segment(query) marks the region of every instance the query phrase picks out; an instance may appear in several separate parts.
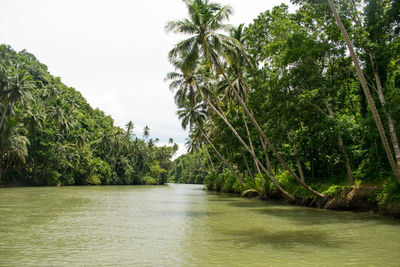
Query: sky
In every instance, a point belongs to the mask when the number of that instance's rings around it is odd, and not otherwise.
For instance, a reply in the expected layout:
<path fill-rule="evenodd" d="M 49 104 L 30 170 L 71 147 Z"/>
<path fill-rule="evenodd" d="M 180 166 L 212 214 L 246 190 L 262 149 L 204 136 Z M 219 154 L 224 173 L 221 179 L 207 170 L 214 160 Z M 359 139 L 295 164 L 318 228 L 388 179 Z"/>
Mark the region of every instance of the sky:
<path fill-rule="evenodd" d="M 97 107 L 113 118 L 116 125 L 123 127 L 131 119 L 135 125 L 135 133 L 141 138 L 145 125 L 149 125 L 151 138 L 160 138 L 160 144 L 166 144 L 171 136 L 179 146 L 178 156 L 186 152 L 184 145 L 187 135 L 176 116 L 176 107 L 173 99 L 173 95 L 164 79 L 167 73 L 175 70 L 168 61 L 167 54 L 179 40 L 186 36 L 165 32 L 164 27 L 168 21 L 185 18 L 187 14 L 186 7 L 182 0 L 107 0 L 0 0 L 0 43 L 10 45 L 16 52 L 24 49 L 35 55 L 40 62 L 48 66 L 49 73 L 57 77 L 61 77 L 63 83 L 80 91 L 93 108 Z M 232 6 L 234 13 L 228 22 L 233 25 L 248 24 L 261 13 L 281 3 L 285 3 L 290 6 L 289 0 L 219 0 L 220 4 Z"/>

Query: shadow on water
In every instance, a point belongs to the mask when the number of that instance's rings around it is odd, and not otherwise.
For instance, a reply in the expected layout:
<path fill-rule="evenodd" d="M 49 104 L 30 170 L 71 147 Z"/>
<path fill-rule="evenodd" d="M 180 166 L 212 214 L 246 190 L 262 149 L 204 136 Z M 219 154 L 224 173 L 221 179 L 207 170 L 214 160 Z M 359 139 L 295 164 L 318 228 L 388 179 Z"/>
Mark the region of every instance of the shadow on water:
<path fill-rule="evenodd" d="M 271 201 L 267 201 L 253 200 L 246 199 L 240 198 L 242 199 L 236 199 L 234 202 L 232 199 L 228 199 L 232 202 L 231 203 L 229 203 L 229 205 L 240 208 L 252 208 L 267 207 L 273 205 L 281 205 L 283 204 L 278 204 Z"/>
<path fill-rule="evenodd" d="M 246 244 L 243 248 L 254 247 L 260 245 L 268 245 L 277 248 L 284 248 L 288 249 L 301 246 L 302 247 L 314 247 L 337 248 L 342 248 L 345 244 L 348 245 L 351 240 L 336 239 L 333 235 L 327 234 L 327 232 L 312 230 L 314 231 L 300 230 L 286 230 L 273 232 L 262 229 L 250 229 L 248 230 L 241 230 L 237 231 L 229 230 L 220 230 L 226 235 L 234 237 L 235 242 L 240 242 Z M 220 239 L 218 241 L 229 241 L 232 239 Z"/>
<path fill-rule="evenodd" d="M 317 224 L 321 225 L 325 224 L 346 223 L 371 223 L 391 225 L 400 225 L 400 221 L 390 218 L 386 218 L 382 216 L 366 213 L 362 213 L 350 211 L 337 211 L 312 208 L 287 205 L 274 201 L 253 201 L 249 200 L 239 201 L 234 201 L 230 200 L 229 205 L 240 208 L 245 208 L 250 210 L 256 212 L 270 216 L 278 217 L 281 219 L 285 219 L 292 222 L 304 225 L 313 225 Z"/>
<path fill-rule="evenodd" d="M 212 216 L 220 214 L 220 212 L 204 211 L 168 211 L 162 210 L 164 211 L 156 211 L 155 210 L 154 215 L 158 216 L 173 217 L 205 217 Z"/>
<path fill-rule="evenodd" d="M 293 207 L 272 207 L 257 209 L 253 211 L 270 216 L 278 217 L 281 219 L 285 219 L 293 222 L 297 224 L 306 225 L 317 225 L 332 224 L 356 224 L 358 228 L 360 224 L 370 225 L 372 224 L 399 225 L 400 227 L 400 222 L 389 218 L 385 218 L 381 216 L 368 214 L 364 213 L 359 213 L 348 211 L 335 211 L 316 209 L 311 208 Z"/>

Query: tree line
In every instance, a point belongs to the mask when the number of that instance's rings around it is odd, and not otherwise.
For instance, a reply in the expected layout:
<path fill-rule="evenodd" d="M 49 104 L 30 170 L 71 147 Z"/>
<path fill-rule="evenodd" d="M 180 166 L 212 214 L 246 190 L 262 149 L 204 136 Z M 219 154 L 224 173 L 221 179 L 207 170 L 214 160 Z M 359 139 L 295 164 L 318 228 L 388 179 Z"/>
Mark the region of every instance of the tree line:
<path fill-rule="evenodd" d="M 9 46 L 2 44 L 0 50 L 0 185 L 76 185 L 99 184 L 164 184 L 167 180 L 168 171 L 172 163 L 170 159 L 176 153 L 178 146 L 170 139 L 169 145 L 157 146 L 158 138 L 151 139 L 149 126 L 144 127 L 142 138 L 133 133 L 134 125 L 132 121 L 128 122 L 124 129 L 114 125 L 113 119 L 97 108 L 93 109 L 77 90 L 62 83 L 60 78 L 50 75 L 46 66 L 38 61 L 35 56 L 24 50 L 17 53 Z"/>
<path fill-rule="evenodd" d="M 398 136 L 400 115 L 400 1 L 364 0 L 333 1 L 329 0 L 292 0 L 299 8 L 292 14 L 284 4 L 262 13 L 248 26 L 240 25 L 236 27 L 226 23 L 232 13 L 232 7 L 204 0 L 185 0 L 189 16 L 181 20 L 169 21 L 166 26 L 166 31 L 189 36 L 173 47 L 168 56 L 175 70 L 167 75 L 171 90 L 175 92 L 175 100 L 183 128 L 188 128 L 191 133 L 186 143 L 193 152 L 202 154 L 203 162 L 199 166 L 205 173 L 205 184 L 211 189 L 233 191 L 255 190 L 259 195 L 267 197 L 273 195 L 293 200 L 297 197 L 324 198 L 342 186 L 349 187 L 363 183 L 375 184 L 384 187 L 383 192 L 384 197 L 400 199 L 400 152 Z M 180 164 L 175 164 L 172 171 L 175 175 Z M 182 175 L 175 180 L 187 181 Z M 188 155 L 178 160 L 190 160 Z M 187 169 L 182 173 L 189 173 L 193 170 Z"/>

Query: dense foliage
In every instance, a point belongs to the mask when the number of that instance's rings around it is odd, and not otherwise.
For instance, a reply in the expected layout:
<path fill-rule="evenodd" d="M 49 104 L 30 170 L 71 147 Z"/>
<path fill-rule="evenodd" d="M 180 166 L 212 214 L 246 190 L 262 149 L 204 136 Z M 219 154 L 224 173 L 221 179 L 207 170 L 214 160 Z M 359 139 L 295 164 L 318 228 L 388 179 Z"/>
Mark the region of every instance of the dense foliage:
<path fill-rule="evenodd" d="M 0 138 L 0 184 L 60 185 L 113 184 L 163 184 L 167 179 L 167 172 L 171 165 L 170 159 L 177 150 L 177 145 L 171 139 L 170 146 L 156 146 L 158 139 L 149 139 L 149 129 L 146 125 L 142 138 L 135 136 L 132 131 L 134 127 L 133 122 L 128 122 L 125 129 L 113 125 L 113 119 L 100 110 L 92 108 L 78 91 L 63 84 L 60 79 L 49 74 L 45 65 L 40 63 L 34 56 L 24 50 L 18 53 L 8 46 L 0 45 Z"/>
<path fill-rule="evenodd" d="M 254 190 L 261 196 L 268 197 L 276 195 L 290 199 L 297 197 L 322 198 L 337 193 L 342 186 L 349 187 L 363 183 L 386 187 L 381 196 L 386 199 L 400 193 L 400 152 L 397 134 L 400 129 L 400 60 L 399 13 L 400 1 L 364 0 L 334 2 L 330 1 L 297 0 L 292 2 L 300 5 L 295 13 L 290 13 L 287 6 L 282 4 L 262 13 L 248 26 L 233 27 L 224 23 L 231 13 L 231 8 L 204 0 L 187 0 L 188 18 L 167 23 L 166 30 L 186 34 L 189 38 L 179 42 L 168 54 L 175 71 L 167 74 L 178 108 L 178 115 L 182 122 L 182 126 L 190 129 L 189 141 L 193 155 L 178 160 L 176 170 L 184 159 L 186 165 L 201 166 L 201 172 L 206 172 L 205 183 L 211 189 L 235 192 Z M 174 180 L 192 182 L 190 171 L 196 172 L 196 167 L 176 172 Z M 196 163 L 202 158 L 202 164 Z M 210 153 L 204 154 L 205 148 Z"/>

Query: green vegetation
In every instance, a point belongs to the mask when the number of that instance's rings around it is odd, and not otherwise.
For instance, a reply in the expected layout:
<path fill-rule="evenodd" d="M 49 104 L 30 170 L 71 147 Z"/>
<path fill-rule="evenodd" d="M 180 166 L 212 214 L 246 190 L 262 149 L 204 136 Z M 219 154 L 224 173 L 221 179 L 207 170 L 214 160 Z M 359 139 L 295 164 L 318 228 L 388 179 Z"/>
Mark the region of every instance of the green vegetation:
<path fill-rule="evenodd" d="M 0 45 L 0 137 L 0 184 L 12 185 L 16 184 L 39 185 L 76 185 L 99 184 L 164 184 L 167 179 L 167 173 L 172 163 L 170 159 L 179 147 L 171 141 L 170 145 L 160 147 L 156 145 L 157 140 L 149 139 L 150 130 L 146 125 L 142 139 L 133 134 L 134 125 L 131 121 L 127 123 L 125 129 L 113 125 L 113 119 L 100 110 L 92 108 L 81 95 L 78 91 L 63 84 L 60 79 L 49 74 L 46 66 L 40 63 L 35 57 L 24 50 L 17 53 L 8 46 Z"/>
<path fill-rule="evenodd" d="M 225 23 L 231 13 L 231 7 L 203 0 L 187 0 L 188 18 L 167 23 L 165 30 L 188 36 L 169 51 L 169 59 L 176 70 L 167 75 L 178 109 L 178 114 L 184 128 L 188 127 L 190 131 L 189 143 L 192 153 L 175 161 L 172 180 L 182 182 L 195 182 L 196 172 L 205 173 L 204 182 L 209 189 L 248 194 L 256 193 L 263 198 L 276 198 L 312 200 L 330 199 L 349 189 L 364 185 L 374 186 L 382 190 L 375 195 L 377 202 L 400 202 L 400 152 L 398 136 L 400 121 L 400 52 L 399 1 L 368 0 L 362 1 L 334 1 L 293 0 L 298 6 L 296 13 L 290 13 L 287 6 L 282 4 L 260 14 L 251 25 L 234 27 Z"/>

